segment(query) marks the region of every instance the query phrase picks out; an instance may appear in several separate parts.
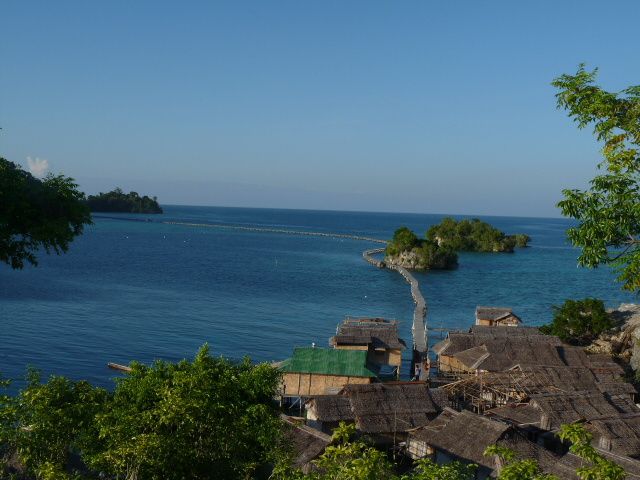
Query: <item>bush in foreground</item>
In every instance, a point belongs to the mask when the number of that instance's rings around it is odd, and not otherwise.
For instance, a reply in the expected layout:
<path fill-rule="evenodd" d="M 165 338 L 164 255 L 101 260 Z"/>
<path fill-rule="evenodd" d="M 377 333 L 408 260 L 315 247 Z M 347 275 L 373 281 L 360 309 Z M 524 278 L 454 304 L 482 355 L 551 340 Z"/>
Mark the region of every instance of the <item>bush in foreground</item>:
<path fill-rule="evenodd" d="M 32 373 L 27 387 L 15 397 L 3 396 L 0 400 L 0 443 L 8 453 L 15 455 L 26 474 L 40 479 L 93 478 L 92 472 L 103 472 L 110 478 L 139 479 L 177 479 L 250 478 L 256 469 L 270 461 L 274 440 L 280 436 L 281 423 L 272 400 L 280 381 L 279 371 L 266 364 L 252 365 L 247 359 L 238 365 L 210 355 L 208 347 L 204 345 L 193 360 L 175 363 L 157 362 L 150 366 L 133 364 L 131 373 L 117 380 L 113 393 L 93 387 L 86 382 L 73 382 L 62 377 L 51 377 L 47 383 L 41 383 L 38 376 Z"/>

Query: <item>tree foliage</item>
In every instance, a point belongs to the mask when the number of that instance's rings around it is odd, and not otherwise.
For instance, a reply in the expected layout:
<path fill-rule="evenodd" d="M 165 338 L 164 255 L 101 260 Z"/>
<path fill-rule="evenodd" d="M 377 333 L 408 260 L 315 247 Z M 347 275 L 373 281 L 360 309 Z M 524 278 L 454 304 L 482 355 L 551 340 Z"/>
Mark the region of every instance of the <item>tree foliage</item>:
<path fill-rule="evenodd" d="M 640 86 L 631 86 L 619 92 L 609 92 L 596 85 L 597 69 L 588 72 L 581 64 L 574 75 L 560 75 L 551 84 L 558 89 L 556 96 L 558 108 L 565 109 L 581 130 L 591 125 L 598 141 L 603 143 L 602 152 L 604 159 L 599 165 L 600 173 L 593 178 L 588 190 L 568 189 L 563 191 L 564 199 L 558 203 L 563 215 L 577 219 L 578 225 L 568 230 L 568 236 L 572 243 L 582 249 L 578 261 L 581 266 L 594 267 L 603 264 L 612 265 L 618 272 L 618 279 L 626 290 L 635 291 L 640 289 L 640 135 Z"/>
<path fill-rule="evenodd" d="M 332 438 L 332 443 L 318 459 L 313 462 L 314 468 L 311 473 L 305 474 L 301 471 L 291 467 L 286 458 L 276 466 L 271 477 L 274 480 L 471 480 L 475 477 L 476 465 L 459 462 L 455 461 L 444 465 L 439 465 L 428 459 L 419 459 L 411 471 L 400 476 L 395 473 L 393 466 L 385 454 L 361 440 L 354 439 L 356 432 L 355 425 L 342 423 L 335 429 Z"/>
<path fill-rule="evenodd" d="M 552 323 L 541 327 L 541 331 L 546 334 L 555 335 L 564 341 L 576 344 L 588 344 L 602 332 L 612 328 L 613 324 L 609 315 L 607 313 L 603 301 L 595 298 L 587 298 L 580 300 L 566 300 L 562 306 L 553 306 L 554 316 Z"/>
<path fill-rule="evenodd" d="M 77 185 L 73 179 L 60 175 L 49 175 L 42 180 L 36 178 L 13 163 L 0 157 L 0 260 L 15 269 L 23 269 L 25 262 L 37 266 L 37 253 L 41 248 L 46 252 L 59 254 L 68 250 L 70 242 L 83 231 L 84 226 L 91 223 L 90 211 L 84 203 L 84 194 L 77 189 Z"/>
<path fill-rule="evenodd" d="M 249 478 L 258 467 L 270 462 L 275 440 L 280 436 L 281 423 L 273 399 L 280 382 L 280 373 L 267 364 L 253 365 L 247 360 L 237 364 L 210 355 L 205 345 L 192 361 L 172 363 L 158 361 L 151 366 L 133 364 L 131 373 L 117 380 L 113 393 L 90 386 L 87 382 L 73 382 L 62 377 L 51 377 L 47 383 L 41 383 L 38 377 L 32 374 L 28 386 L 15 397 L 0 397 L 0 444 L 15 452 L 27 472 L 39 478 L 64 478 L 74 472 L 70 461 L 73 457 L 83 465 L 83 475 L 93 472 L 102 472 L 109 478 L 121 478 L 129 480 Z"/>
<path fill-rule="evenodd" d="M 431 226 L 427 232 L 426 239 L 437 243 L 441 246 L 445 246 L 455 251 L 486 252 L 513 252 L 516 246 L 523 247 L 528 245 L 529 237 L 523 234 L 515 235 L 508 235 L 485 222 L 475 219 L 465 219 L 458 221 L 452 218 L 448 217 L 442 220 L 440 224 Z"/>
<path fill-rule="evenodd" d="M 571 442 L 569 450 L 587 462 L 587 464 L 580 467 L 577 470 L 578 477 L 584 480 L 622 480 L 627 477 L 624 469 L 615 463 L 607 459 L 596 450 L 592 445 L 592 435 L 580 424 L 566 424 L 561 426 L 558 436 L 561 440 Z"/>
<path fill-rule="evenodd" d="M 107 391 L 94 387 L 85 381 L 74 382 L 62 376 L 52 376 L 46 383 L 42 383 L 38 371 L 29 370 L 27 385 L 17 397 L 4 396 L 0 404 L 0 442 L 7 450 L 16 454 L 22 466 L 30 473 L 39 478 L 52 478 L 63 479 L 69 477 L 73 469 L 72 455 L 80 451 L 89 443 L 93 433 L 93 421 L 96 414 L 105 408 L 107 399 Z"/>
<path fill-rule="evenodd" d="M 412 255 L 415 260 L 415 268 L 420 270 L 435 269 L 451 269 L 457 267 L 457 254 L 451 249 L 447 247 L 441 247 L 435 242 L 425 239 L 418 238 L 416 234 L 408 228 L 403 226 L 396 230 L 392 239 L 388 244 L 385 251 L 386 256 L 392 258 L 406 253 Z"/>
<path fill-rule="evenodd" d="M 484 456 L 494 456 L 498 458 L 501 465 L 497 479 L 500 480 L 559 480 L 555 475 L 543 473 L 535 460 L 531 459 L 518 459 L 516 453 L 509 448 L 497 445 L 490 445 L 484 452 Z"/>
<path fill-rule="evenodd" d="M 88 207 L 94 212 L 113 212 L 134 213 L 157 214 L 164 213 L 158 202 L 156 197 L 151 198 L 146 195 L 141 197 L 137 192 L 124 193 L 119 187 L 112 191 L 105 193 L 100 193 L 97 195 L 90 195 L 87 200 Z"/>

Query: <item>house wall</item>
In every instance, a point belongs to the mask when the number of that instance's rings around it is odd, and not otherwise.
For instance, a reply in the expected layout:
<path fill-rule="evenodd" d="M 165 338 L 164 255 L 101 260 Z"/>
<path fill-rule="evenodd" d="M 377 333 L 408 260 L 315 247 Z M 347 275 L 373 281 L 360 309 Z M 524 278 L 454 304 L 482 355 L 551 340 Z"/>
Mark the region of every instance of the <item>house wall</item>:
<path fill-rule="evenodd" d="M 414 437 L 409 436 L 407 440 L 407 453 L 409 457 L 415 460 L 427 457 L 431 457 L 434 453 L 434 451 L 425 441 L 419 440 Z"/>
<path fill-rule="evenodd" d="M 497 322 L 496 321 L 496 325 L 512 326 L 516 326 L 520 323 L 519 319 L 515 316 L 511 315 Z"/>
<path fill-rule="evenodd" d="M 514 315 L 509 316 L 504 318 L 496 321 L 489 319 L 476 318 L 476 325 L 489 326 L 495 326 L 499 325 L 506 326 L 517 326 L 520 322 L 518 318 Z"/>
<path fill-rule="evenodd" d="M 325 375 L 305 373 L 285 373 L 283 376 L 283 396 L 309 396 L 325 394 L 328 388 L 342 387 L 348 384 L 368 384 L 373 380 L 369 377 L 355 377 L 343 376 Z"/>
<path fill-rule="evenodd" d="M 369 350 L 367 345 L 336 345 L 335 347 L 336 349 L 347 350 L 352 350 L 365 351 Z"/>
<path fill-rule="evenodd" d="M 370 361 L 379 365 L 388 365 L 400 367 L 402 362 L 402 353 L 400 349 L 390 349 L 381 351 L 370 350 L 369 353 L 368 358 Z"/>

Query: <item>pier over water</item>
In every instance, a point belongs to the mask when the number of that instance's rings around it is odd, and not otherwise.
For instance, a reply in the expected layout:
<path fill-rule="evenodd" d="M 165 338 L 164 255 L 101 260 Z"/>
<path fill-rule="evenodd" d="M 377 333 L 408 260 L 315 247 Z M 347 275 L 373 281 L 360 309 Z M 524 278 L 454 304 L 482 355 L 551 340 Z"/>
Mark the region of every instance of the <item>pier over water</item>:
<path fill-rule="evenodd" d="M 413 345 L 413 354 L 412 365 L 420 364 L 420 378 L 427 374 L 422 366 L 427 359 L 428 346 L 426 322 L 426 317 L 427 309 L 426 302 L 420 290 L 418 281 L 408 270 L 400 266 L 387 263 L 374 257 L 374 255 L 384 254 L 385 248 L 378 248 L 364 251 L 362 255 L 367 262 L 379 268 L 387 268 L 396 271 L 402 275 L 411 287 L 411 294 L 415 304 L 412 327 Z"/>

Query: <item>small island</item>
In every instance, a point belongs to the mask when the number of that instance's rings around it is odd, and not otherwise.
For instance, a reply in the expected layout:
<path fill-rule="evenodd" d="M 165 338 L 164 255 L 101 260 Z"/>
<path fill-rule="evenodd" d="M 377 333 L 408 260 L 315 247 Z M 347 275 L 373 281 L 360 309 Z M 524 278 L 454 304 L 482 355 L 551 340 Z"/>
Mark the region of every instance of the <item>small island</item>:
<path fill-rule="evenodd" d="M 507 235 L 489 224 L 476 218 L 458 221 L 449 217 L 442 220 L 440 224 L 430 227 L 426 235 L 427 239 L 441 246 L 446 246 L 456 251 L 479 252 L 503 252 L 512 253 L 516 247 L 526 247 L 531 238 L 526 234 Z"/>
<path fill-rule="evenodd" d="M 155 214 L 160 214 L 164 212 L 158 203 L 156 197 L 141 196 L 136 192 L 124 193 L 119 187 L 112 191 L 88 196 L 87 200 L 87 204 L 92 212 L 132 213 Z"/>
<path fill-rule="evenodd" d="M 452 269 L 456 268 L 458 263 L 458 257 L 456 251 L 446 246 L 440 246 L 437 242 L 427 239 L 419 239 L 416 234 L 407 227 L 401 227 L 395 231 L 393 238 L 388 244 L 385 250 L 385 263 L 397 265 L 411 270 Z"/>
<path fill-rule="evenodd" d="M 444 270 L 453 269 L 458 266 L 458 257 L 457 252 L 463 251 L 470 252 L 495 252 L 512 253 L 516 247 L 526 247 L 531 238 L 526 234 L 507 235 L 494 227 L 477 219 L 468 219 L 457 221 L 452 218 L 445 218 L 440 224 L 430 227 L 426 234 L 426 238 L 421 239 L 413 231 L 406 227 L 402 227 L 396 230 L 392 239 L 388 244 L 385 250 L 385 262 L 413 270 L 424 270 L 439 269 Z"/>

